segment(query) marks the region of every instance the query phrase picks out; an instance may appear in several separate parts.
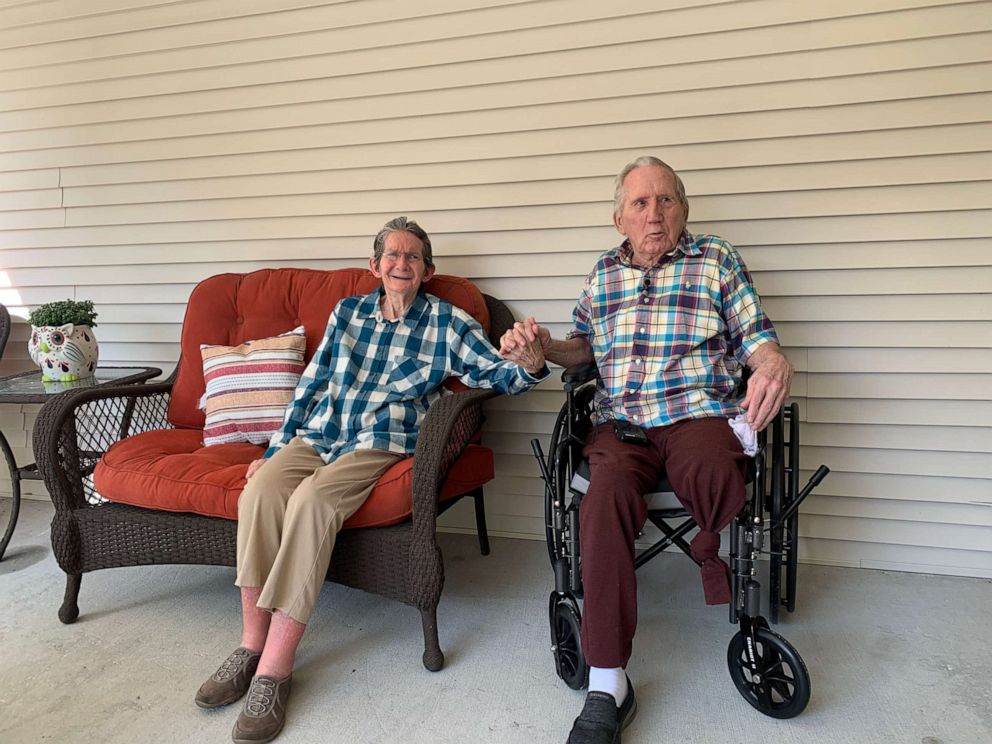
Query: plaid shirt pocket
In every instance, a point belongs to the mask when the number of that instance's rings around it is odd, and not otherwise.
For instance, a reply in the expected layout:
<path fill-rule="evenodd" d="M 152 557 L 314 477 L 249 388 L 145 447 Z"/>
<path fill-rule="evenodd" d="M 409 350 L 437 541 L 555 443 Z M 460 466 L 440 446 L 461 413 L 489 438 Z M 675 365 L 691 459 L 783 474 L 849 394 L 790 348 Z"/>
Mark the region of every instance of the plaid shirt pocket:
<path fill-rule="evenodd" d="M 387 378 L 388 395 L 394 395 L 402 397 L 410 397 L 411 393 L 416 395 L 423 394 L 428 386 L 431 367 L 430 363 L 419 358 L 408 356 L 396 356 Z"/>

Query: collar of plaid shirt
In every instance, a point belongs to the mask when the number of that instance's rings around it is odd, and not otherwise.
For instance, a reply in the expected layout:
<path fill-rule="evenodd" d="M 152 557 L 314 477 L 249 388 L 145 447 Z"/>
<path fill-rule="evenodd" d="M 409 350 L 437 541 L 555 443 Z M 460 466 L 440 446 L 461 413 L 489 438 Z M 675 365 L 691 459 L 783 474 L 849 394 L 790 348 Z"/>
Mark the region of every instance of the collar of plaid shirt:
<path fill-rule="evenodd" d="M 378 322 L 392 322 L 383 315 L 381 307 L 381 301 L 386 291 L 381 287 L 379 289 L 365 296 L 357 307 L 355 312 L 358 317 L 365 319 L 374 319 Z M 413 301 L 400 321 L 412 329 L 416 329 L 425 313 L 429 312 L 430 306 L 425 295 L 425 289 L 421 287 Z"/>

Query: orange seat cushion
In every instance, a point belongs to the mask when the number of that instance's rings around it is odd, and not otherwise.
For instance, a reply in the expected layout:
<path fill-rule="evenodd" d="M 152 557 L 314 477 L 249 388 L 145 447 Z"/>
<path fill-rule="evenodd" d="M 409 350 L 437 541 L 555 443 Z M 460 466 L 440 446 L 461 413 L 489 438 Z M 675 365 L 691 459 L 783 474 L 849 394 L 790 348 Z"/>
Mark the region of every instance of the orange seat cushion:
<path fill-rule="evenodd" d="M 160 510 L 191 513 L 236 520 L 238 499 L 246 482 L 245 475 L 248 464 L 262 455 L 265 449 L 248 443 L 232 443 L 204 447 L 201 431 L 189 429 L 154 430 L 133 436 L 112 445 L 97 465 L 94 474 L 94 484 L 99 494 L 110 501 Z M 365 504 L 345 522 L 344 528 L 379 527 L 401 522 L 412 515 L 412 481 L 413 457 L 408 457 L 392 466 L 380 479 Z M 470 444 L 450 469 L 439 499 L 444 501 L 474 490 L 494 477 L 493 451 L 480 445 Z"/>

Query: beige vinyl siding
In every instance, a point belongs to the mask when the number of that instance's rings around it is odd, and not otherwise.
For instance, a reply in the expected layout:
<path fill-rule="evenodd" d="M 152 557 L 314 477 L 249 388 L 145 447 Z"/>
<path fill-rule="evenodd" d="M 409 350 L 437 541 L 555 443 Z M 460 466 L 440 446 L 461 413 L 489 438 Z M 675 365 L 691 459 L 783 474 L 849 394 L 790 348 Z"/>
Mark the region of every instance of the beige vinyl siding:
<path fill-rule="evenodd" d="M 320 268 L 364 265 L 375 230 L 396 213 L 415 216 L 432 234 L 440 270 L 470 277 L 484 290 L 507 301 L 518 317 L 533 315 L 562 336 L 584 276 L 601 252 L 619 242 L 610 222 L 613 174 L 634 156 L 656 153 L 681 171 L 691 199 L 690 229 L 720 234 L 739 246 L 798 373 L 792 390 L 803 420 L 803 465 L 809 472 L 823 461 L 834 471 L 803 509 L 801 555 L 807 561 L 992 577 L 992 1 L 837 0 L 827 3 L 786 0 L 626 0 L 455 0 L 328 2 L 313 0 L 115 0 L 0 2 L 0 300 L 21 314 L 41 302 L 72 296 L 96 301 L 102 361 L 174 366 L 185 302 L 194 284 L 213 273 L 292 265 Z M 547 437 L 563 395 L 556 377 L 529 395 L 490 404 L 487 440 L 496 452 L 498 476 L 487 489 L 489 525 L 495 533 L 543 539 L 542 490 L 528 440 Z M 29 459 L 29 432 L 38 407 L 0 406 L 0 422 L 21 461 Z M 25 368 L 27 327 L 16 324 L 0 370 Z M 472 529 L 468 505 L 444 515 L 446 529 Z"/>

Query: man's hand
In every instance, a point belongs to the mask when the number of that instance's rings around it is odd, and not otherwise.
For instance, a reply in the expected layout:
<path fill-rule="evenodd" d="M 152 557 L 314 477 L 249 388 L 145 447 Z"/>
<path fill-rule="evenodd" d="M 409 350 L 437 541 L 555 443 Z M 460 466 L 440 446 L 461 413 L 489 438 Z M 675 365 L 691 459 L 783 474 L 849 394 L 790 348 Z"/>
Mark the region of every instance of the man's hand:
<path fill-rule="evenodd" d="M 545 329 L 538 326 L 533 318 L 528 318 L 527 321 L 517 323 L 503 335 L 499 352 L 500 356 L 516 363 L 533 375 L 538 373 L 545 367 L 545 357 L 544 353 L 551 340 L 550 333 Z"/>
<path fill-rule="evenodd" d="M 545 360 L 564 367 L 569 367 L 594 361 L 593 351 L 588 341 L 582 337 L 576 337 L 566 340 L 554 340 L 548 329 L 538 325 L 532 317 L 525 321 L 518 322 L 502 336 L 499 355 L 510 360 L 513 349 L 523 343 L 530 343 L 533 339 L 539 342 Z"/>
<path fill-rule="evenodd" d="M 788 396 L 794 372 L 793 366 L 782 353 L 778 344 L 768 342 L 758 347 L 747 362 L 752 372 L 747 384 L 747 393 L 741 405 L 747 412 L 747 421 L 755 431 L 760 431 L 767 427 L 777 414 Z"/>
<path fill-rule="evenodd" d="M 524 322 L 519 321 L 502 336 L 499 352 L 502 357 L 509 358 L 508 354 L 522 344 L 530 343 L 535 340 L 539 341 L 542 353 L 547 351 L 552 341 L 550 333 L 546 328 L 539 326 L 534 318 L 530 317 Z"/>
<path fill-rule="evenodd" d="M 250 463 L 248 467 L 246 475 L 246 479 L 250 479 L 262 466 L 266 461 L 263 457 Z"/>

